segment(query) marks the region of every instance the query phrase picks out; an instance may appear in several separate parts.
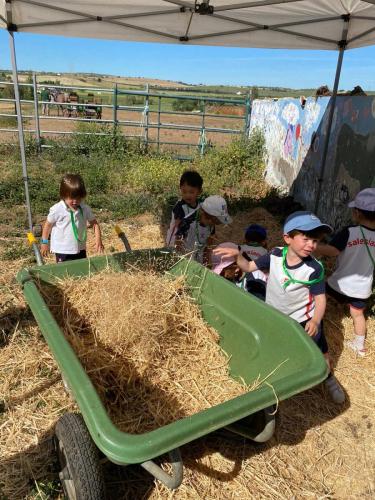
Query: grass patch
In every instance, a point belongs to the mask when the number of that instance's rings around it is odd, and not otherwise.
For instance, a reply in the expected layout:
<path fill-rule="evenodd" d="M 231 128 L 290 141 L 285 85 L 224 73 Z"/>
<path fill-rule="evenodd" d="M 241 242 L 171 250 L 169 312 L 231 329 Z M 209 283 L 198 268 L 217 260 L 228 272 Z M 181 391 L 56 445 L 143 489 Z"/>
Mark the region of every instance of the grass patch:
<path fill-rule="evenodd" d="M 20 243 L 12 243 L 6 246 L 6 247 L 2 254 L 2 259 L 7 260 L 16 260 L 27 257 L 31 257 L 33 256 L 32 251 L 29 246 L 27 246 L 22 242 L 18 242 Z"/>
<path fill-rule="evenodd" d="M 197 156 L 189 166 L 167 155 L 155 154 L 142 152 L 139 142 L 131 142 L 105 125 L 84 124 L 79 126 L 79 131 L 101 133 L 110 135 L 76 135 L 53 142 L 54 147 L 44 151 L 42 155 L 38 155 L 34 144 L 30 139 L 27 149 L 29 185 L 33 215 L 39 220 L 47 215 L 49 208 L 58 201 L 59 185 L 62 175 L 68 172 L 81 174 L 84 179 L 88 193 L 87 202 L 105 219 L 130 217 L 148 212 L 161 215 L 161 219 L 169 219 L 171 207 L 179 195 L 179 179 L 184 169 L 193 168 L 200 172 L 204 180 L 204 195 L 223 194 L 228 200 L 259 199 L 260 185 L 262 181 L 264 141 L 262 134 L 257 131 L 248 139 L 243 138 L 237 139 L 223 148 L 213 148 L 203 157 Z M 0 174 L 0 201 L 5 208 L 21 208 L 24 204 L 24 184 L 22 180 L 22 169 L 18 150 L 9 146 L 0 146 L 3 159 Z"/>

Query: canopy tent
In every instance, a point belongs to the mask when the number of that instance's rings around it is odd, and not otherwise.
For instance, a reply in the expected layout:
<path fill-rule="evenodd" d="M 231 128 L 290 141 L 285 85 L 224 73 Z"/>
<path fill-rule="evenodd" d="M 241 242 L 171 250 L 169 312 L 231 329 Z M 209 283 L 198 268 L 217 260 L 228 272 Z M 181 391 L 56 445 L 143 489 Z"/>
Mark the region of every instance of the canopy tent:
<path fill-rule="evenodd" d="M 199 1 L 173 0 L 113 0 L 104 2 L 99 0 L 0 0 L 1 26 L 11 31 L 38 33 L 76 37 L 87 37 L 150 42 L 249 47 L 302 49 L 337 49 L 342 37 L 343 20 L 350 16 L 347 47 L 354 48 L 375 43 L 375 0 L 203 0 Z"/>
<path fill-rule="evenodd" d="M 100 0 L 6 0 L 0 0 L 0 27 L 9 31 L 21 156 L 30 230 L 32 230 L 32 219 L 29 195 L 16 59 L 14 32 L 24 32 L 68 36 L 164 43 L 269 48 L 338 50 L 339 54 L 319 179 L 320 187 L 323 180 L 331 127 L 344 50 L 375 44 L 375 0 L 190 0 L 112 0 L 104 2 Z M 316 203 L 318 208 L 320 192 L 319 187 Z"/>

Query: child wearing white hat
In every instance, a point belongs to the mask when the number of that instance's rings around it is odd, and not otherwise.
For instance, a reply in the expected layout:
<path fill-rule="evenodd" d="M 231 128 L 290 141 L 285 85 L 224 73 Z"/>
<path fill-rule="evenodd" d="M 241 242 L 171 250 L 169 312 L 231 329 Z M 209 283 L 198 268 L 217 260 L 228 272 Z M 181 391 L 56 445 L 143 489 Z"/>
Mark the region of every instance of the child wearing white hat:
<path fill-rule="evenodd" d="M 359 356 L 365 356 L 366 321 L 364 313 L 368 300 L 372 293 L 373 278 L 375 263 L 375 188 L 368 188 L 359 192 L 353 201 L 348 205 L 352 210 L 353 225 L 345 227 L 332 238 L 329 245 L 318 245 L 318 251 L 319 255 L 333 256 L 337 257 L 335 270 L 327 281 L 327 293 L 341 303 L 348 304 L 354 327 L 354 338 L 346 344 Z"/>
<path fill-rule="evenodd" d="M 193 212 L 184 217 L 179 226 L 176 232 L 176 249 L 186 254 L 190 253 L 195 260 L 203 264 L 208 264 L 210 260 L 210 247 L 213 241 L 213 236 L 215 233 L 215 226 L 219 224 L 230 224 L 232 220 L 228 213 L 227 206 L 225 199 L 218 195 L 214 195 L 206 198 L 201 205 Z"/>

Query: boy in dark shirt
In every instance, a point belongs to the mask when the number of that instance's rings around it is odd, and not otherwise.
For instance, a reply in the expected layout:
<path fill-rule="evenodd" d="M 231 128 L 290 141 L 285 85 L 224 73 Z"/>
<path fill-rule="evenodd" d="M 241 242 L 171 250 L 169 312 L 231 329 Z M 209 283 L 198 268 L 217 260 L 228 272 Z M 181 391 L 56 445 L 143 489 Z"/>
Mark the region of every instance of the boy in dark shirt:
<path fill-rule="evenodd" d="M 180 178 L 180 187 L 181 199 L 174 205 L 172 212 L 172 217 L 169 229 L 167 233 L 166 244 L 169 247 L 175 247 L 175 237 L 182 220 L 187 216 L 196 211 L 200 203 L 199 198 L 202 192 L 203 180 L 199 173 L 195 171 L 185 171 Z"/>

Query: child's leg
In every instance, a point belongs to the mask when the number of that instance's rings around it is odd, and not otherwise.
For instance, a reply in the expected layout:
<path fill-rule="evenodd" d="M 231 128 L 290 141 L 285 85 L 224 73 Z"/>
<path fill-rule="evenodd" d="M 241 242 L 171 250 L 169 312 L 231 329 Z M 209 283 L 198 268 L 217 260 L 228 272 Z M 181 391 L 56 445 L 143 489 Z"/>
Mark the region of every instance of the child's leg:
<path fill-rule="evenodd" d="M 348 346 L 354 350 L 358 355 L 363 356 L 365 355 L 365 347 L 366 325 L 366 320 L 364 314 L 364 308 L 358 308 L 354 307 L 350 303 L 350 313 L 353 321 L 354 329 L 355 336 L 353 340 L 348 343 Z"/>
<path fill-rule="evenodd" d="M 344 403 L 345 399 L 345 394 L 343 390 L 338 382 L 331 369 L 331 365 L 328 350 L 328 345 L 325 337 L 323 325 L 323 321 L 319 324 L 319 329 L 316 335 L 312 338 L 315 342 L 321 351 L 324 357 L 328 367 L 329 371 L 328 377 L 326 378 L 325 383 L 326 388 L 330 395 L 332 399 L 335 403 L 340 404 Z"/>

